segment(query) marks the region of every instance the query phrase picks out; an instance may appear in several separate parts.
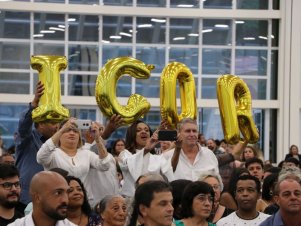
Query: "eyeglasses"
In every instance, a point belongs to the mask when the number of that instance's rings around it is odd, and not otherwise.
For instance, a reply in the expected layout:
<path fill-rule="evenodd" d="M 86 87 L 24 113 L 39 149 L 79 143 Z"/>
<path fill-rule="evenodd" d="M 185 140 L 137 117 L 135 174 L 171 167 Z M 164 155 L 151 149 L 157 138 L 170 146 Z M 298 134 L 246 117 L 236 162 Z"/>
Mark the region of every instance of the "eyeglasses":
<path fill-rule="evenodd" d="M 209 201 L 209 203 L 211 203 L 215 200 L 214 199 L 211 195 L 200 194 L 195 197 L 203 203 L 206 203 L 204 202 Z"/>
<path fill-rule="evenodd" d="M 3 188 L 7 190 L 11 190 L 13 185 L 14 187 L 15 185 L 15 188 L 19 189 L 21 186 L 19 181 L 12 183 L 11 182 L 7 182 L 0 184 Z"/>

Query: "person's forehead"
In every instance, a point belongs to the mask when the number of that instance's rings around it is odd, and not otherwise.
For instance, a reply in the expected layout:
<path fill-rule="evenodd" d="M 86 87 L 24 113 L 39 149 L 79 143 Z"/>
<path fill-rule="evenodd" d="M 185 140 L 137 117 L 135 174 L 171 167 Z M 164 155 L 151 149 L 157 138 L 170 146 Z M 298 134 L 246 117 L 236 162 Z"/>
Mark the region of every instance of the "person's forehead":
<path fill-rule="evenodd" d="M 137 128 L 148 128 L 148 127 L 145 123 L 141 122 L 142 123 L 137 124 Z"/>
<path fill-rule="evenodd" d="M 11 161 L 15 161 L 14 160 L 13 156 L 2 156 L 3 161 L 7 161 L 7 160 Z"/>
<path fill-rule="evenodd" d="M 280 183 L 279 188 L 280 192 L 283 192 L 289 190 L 301 190 L 301 186 L 300 183 L 299 183 L 296 181 L 291 179 L 289 180 L 285 180 Z"/>
<path fill-rule="evenodd" d="M 16 175 L 16 176 L 5 178 L 0 178 L 0 183 L 9 182 L 19 181 L 19 177 Z"/>
<path fill-rule="evenodd" d="M 248 168 L 253 167 L 258 167 L 262 168 L 261 164 L 256 162 L 252 163 L 248 166 Z"/>
<path fill-rule="evenodd" d="M 238 180 L 237 184 L 237 188 L 240 187 L 251 187 L 256 188 L 256 184 L 254 180 Z"/>
<path fill-rule="evenodd" d="M 171 191 L 164 191 L 160 192 L 155 192 L 153 196 L 153 200 L 151 201 L 155 201 L 159 202 L 163 200 L 168 200 L 172 199 L 172 195 Z"/>
<path fill-rule="evenodd" d="M 189 122 L 186 122 L 188 123 L 185 123 L 182 125 L 182 129 L 185 129 L 183 130 L 188 129 L 197 129 L 197 125 L 193 123 Z"/>

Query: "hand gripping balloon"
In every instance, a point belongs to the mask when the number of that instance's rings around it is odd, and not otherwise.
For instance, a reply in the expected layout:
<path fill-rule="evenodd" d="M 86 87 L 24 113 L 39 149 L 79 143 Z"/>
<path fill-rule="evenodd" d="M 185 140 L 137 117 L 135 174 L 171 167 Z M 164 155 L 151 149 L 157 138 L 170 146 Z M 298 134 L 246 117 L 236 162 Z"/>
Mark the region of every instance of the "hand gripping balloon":
<path fill-rule="evenodd" d="M 252 115 L 251 95 L 248 87 L 244 81 L 237 76 L 231 75 L 222 75 L 217 81 L 217 94 L 220 112 L 221 118 L 224 134 L 225 140 L 231 144 L 235 144 L 244 139 L 240 139 L 240 131 L 243 136 L 245 141 L 249 143 L 255 143 L 258 141 L 259 137 L 258 131 L 254 122 Z"/>
<path fill-rule="evenodd" d="M 162 120 L 167 120 L 174 128 L 180 120 L 184 118 L 189 118 L 196 119 L 197 112 L 196 99 L 196 95 L 194 78 L 191 71 L 185 64 L 177 62 L 172 62 L 167 65 L 162 72 L 161 76 L 160 85 L 160 108 Z M 177 81 L 179 82 L 181 103 L 181 109 L 182 111 L 180 115 L 178 115 L 176 100 L 176 85 Z"/>
<path fill-rule="evenodd" d="M 31 67 L 39 72 L 39 81 L 41 81 L 44 86 L 44 93 L 41 97 L 39 102 L 39 106 L 32 111 L 32 118 L 34 122 L 40 122 L 50 120 L 48 121 L 59 122 L 69 117 L 69 110 L 62 106 L 61 103 L 60 75 L 60 71 L 65 69 L 67 66 L 67 62 L 66 57 L 62 56 L 51 56 L 42 55 L 38 56 L 31 56 Z"/>
<path fill-rule="evenodd" d="M 141 117 L 150 110 L 150 104 L 147 99 L 142 96 L 138 94 L 133 94 L 130 96 L 126 106 L 120 105 L 116 97 L 116 88 L 117 82 L 123 74 L 127 74 L 138 79 L 148 79 L 150 76 L 150 71 L 155 67 L 152 65 L 147 65 L 143 63 L 143 62 L 131 57 L 120 57 L 109 60 L 104 66 L 97 77 L 96 84 L 95 94 L 97 103 L 99 107 L 103 114 L 110 118 L 113 114 L 117 114 L 122 116 L 122 120 L 124 124 L 129 124 L 133 122 Z"/>

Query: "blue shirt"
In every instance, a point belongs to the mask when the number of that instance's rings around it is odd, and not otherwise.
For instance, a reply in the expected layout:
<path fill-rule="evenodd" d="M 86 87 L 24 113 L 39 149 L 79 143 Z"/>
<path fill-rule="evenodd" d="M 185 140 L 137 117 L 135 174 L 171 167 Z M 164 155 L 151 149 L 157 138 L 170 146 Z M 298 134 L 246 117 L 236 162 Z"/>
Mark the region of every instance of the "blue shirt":
<path fill-rule="evenodd" d="M 259 226 L 285 226 L 283 222 L 280 214 L 280 210 L 278 210 L 275 214 L 271 216 L 261 223 Z"/>
<path fill-rule="evenodd" d="M 20 173 L 21 191 L 20 201 L 25 204 L 28 204 L 31 200 L 29 193 L 29 187 L 32 177 L 38 172 L 43 171 L 43 167 L 39 164 L 38 164 L 36 159 L 36 155 L 41 146 L 45 141 L 42 135 L 33 127 L 32 114 L 33 107 L 29 103 L 29 108 L 27 109 L 21 114 L 18 126 L 18 134 L 16 140 L 16 165 Z"/>

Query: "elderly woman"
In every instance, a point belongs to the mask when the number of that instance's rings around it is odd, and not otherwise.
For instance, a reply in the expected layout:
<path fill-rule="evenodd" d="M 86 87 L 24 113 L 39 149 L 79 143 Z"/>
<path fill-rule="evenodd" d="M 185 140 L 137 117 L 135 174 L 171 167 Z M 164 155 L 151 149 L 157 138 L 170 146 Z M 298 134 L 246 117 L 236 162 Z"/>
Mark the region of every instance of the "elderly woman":
<path fill-rule="evenodd" d="M 62 122 L 59 130 L 49 139 L 43 144 L 37 154 L 37 162 L 43 166 L 45 170 L 58 167 L 65 170 L 69 172 L 69 175 L 77 176 L 84 184 L 86 188 L 91 182 L 87 180 L 87 176 L 89 171 L 92 167 L 96 169 L 103 170 L 108 170 L 110 158 L 114 158 L 108 154 L 102 139 L 99 135 L 99 129 L 96 123 L 92 124 L 91 130 L 95 131 L 95 141 L 97 145 L 98 151 L 98 155 L 92 152 L 88 149 L 82 148 L 82 141 L 79 129 L 78 129 L 74 118 L 69 119 L 69 120 Z"/>
<path fill-rule="evenodd" d="M 101 225 L 100 220 L 100 216 L 95 213 L 92 211 L 87 199 L 87 195 L 84 186 L 80 180 L 81 179 L 71 176 L 67 176 L 66 178 L 70 188 L 68 192 L 69 200 L 69 202 L 67 212 L 67 219 L 79 226 L 99 226 Z"/>
<path fill-rule="evenodd" d="M 228 215 L 234 211 L 219 204 L 221 193 L 223 189 L 223 185 L 222 180 L 219 174 L 211 173 L 209 174 L 207 174 L 200 177 L 200 180 L 205 182 L 212 186 L 213 189 L 215 193 L 215 197 L 213 206 L 209 220 L 210 222 L 215 223 L 220 219 Z"/>
<path fill-rule="evenodd" d="M 102 224 L 100 225 L 105 226 L 124 226 L 126 221 L 127 215 L 127 207 L 125 199 L 122 196 L 118 195 L 108 195 L 103 198 L 97 206 L 96 208 L 101 218 Z"/>
<path fill-rule="evenodd" d="M 173 180 L 173 173 L 171 165 L 165 159 L 162 155 L 157 155 L 153 154 L 155 145 L 158 143 L 157 135 L 156 131 L 153 135 L 149 126 L 145 123 L 139 120 L 131 125 L 127 130 L 126 137 L 126 150 L 122 151 L 119 156 L 119 164 L 123 174 L 124 178 L 124 183 L 121 192 L 122 195 L 129 197 L 133 197 L 135 190 L 135 182 L 142 174 L 151 173 L 162 173 L 167 177 L 169 181 Z"/>
<path fill-rule="evenodd" d="M 205 225 L 212 226 L 216 225 L 207 221 L 208 216 L 209 217 L 213 207 L 214 199 L 215 194 L 213 189 L 210 185 L 205 182 L 198 181 L 188 184 L 184 190 L 182 198 L 181 207 L 182 214 L 183 220 L 176 220 L 175 223 L 176 226 L 203 226 Z"/>

